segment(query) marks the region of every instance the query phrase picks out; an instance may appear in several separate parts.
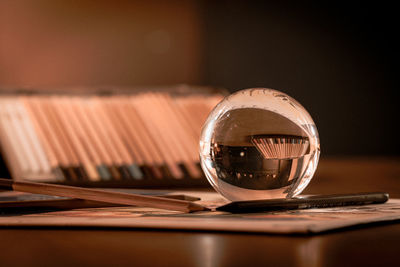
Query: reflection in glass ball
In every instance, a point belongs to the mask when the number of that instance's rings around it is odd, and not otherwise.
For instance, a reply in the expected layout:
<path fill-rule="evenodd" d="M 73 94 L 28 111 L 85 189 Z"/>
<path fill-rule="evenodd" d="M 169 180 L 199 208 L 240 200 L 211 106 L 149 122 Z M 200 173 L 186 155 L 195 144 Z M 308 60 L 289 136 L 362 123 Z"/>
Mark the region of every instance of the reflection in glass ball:
<path fill-rule="evenodd" d="M 301 193 L 310 181 L 317 167 L 320 151 L 319 139 L 316 127 L 310 115 L 298 102 L 286 94 L 272 89 L 254 88 L 239 91 L 224 98 L 211 112 L 203 127 L 200 140 L 200 159 L 202 168 L 208 180 L 215 189 L 225 197 L 232 201 L 277 198 L 288 198 L 293 197 Z"/>

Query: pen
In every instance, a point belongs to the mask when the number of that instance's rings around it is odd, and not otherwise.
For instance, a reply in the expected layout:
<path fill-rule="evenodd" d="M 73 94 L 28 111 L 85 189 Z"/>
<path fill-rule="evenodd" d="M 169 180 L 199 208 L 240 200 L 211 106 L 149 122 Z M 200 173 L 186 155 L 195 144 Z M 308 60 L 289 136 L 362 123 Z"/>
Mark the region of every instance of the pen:
<path fill-rule="evenodd" d="M 389 198 L 389 194 L 376 192 L 372 193 L 343 194 L 327 195 L 319 195 L 282 199 L 255 200 L 249 201 L 242 201 L 232 202 L 217 208 L 218 211 L 225 211 L 233 213 L 242 213 L 259 212 L 283 210 L 318 208 L 338 207 L 341 206 L 358 205 L 377 204 L 386 202 Z"/>

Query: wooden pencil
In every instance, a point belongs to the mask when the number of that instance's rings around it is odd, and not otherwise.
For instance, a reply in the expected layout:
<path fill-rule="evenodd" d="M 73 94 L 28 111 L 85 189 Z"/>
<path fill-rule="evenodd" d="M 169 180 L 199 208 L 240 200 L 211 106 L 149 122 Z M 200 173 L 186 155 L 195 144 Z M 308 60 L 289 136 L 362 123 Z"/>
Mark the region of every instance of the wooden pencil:
<path fill-rule="evenodd" d="M 167 168 L 171 176 L 179 179 L 183 177 L 183 174 L 172 157 L 171 156 L 165 143 L 166 141 L 163 136 L 163 131 L 159 132 L 158 127 L 156 127 L 156 123 L 158 119 L 154 118 L 153 113 L 151 109 L 151 104 L 146 101 L 143 94 L 139 94 L 131 98 L 131 102 L 134 106 L 140 118 L 140 120 L 144 125 L 143 129 L 147 130 L 147 135 L 152 141 L 155 145 Z"/>
<path fill-rule="evenodd" d="M 109 152 L 113 152 L 114 159 L 111 165 L 107 166 L 114 180 L 120 180 L 124 178 L 124 174 L 120 170 L 122 166 L 126 166 L 130 164 L 130 156 L 128 152 L 123 149 L 123 144 L 121 144 L 118 134 L 115 131 L 111 126 L 109 121 L 105 114 L 101 103 L 103 98 L 98 97 L 94 97 L 90 102 L 90 107 L 91 107 L 88 111 L 94 119 L 94 123 L 95 121 L 99 132 L 107 143 L 104 143 L 104 145 L 109 145 Z"/>
<path fill-rule="evenodd" d="M 15 137 L 20 145 L 22 152 L 27 163 L 29 167 L 29 172 L 34 173 L 38 173 L 40 170 L 40 166 L 35 155 L 29 139 L 28 133 L 25 129 L 19 114 L 18 113 L 15 106 L 15 102 L 10 99 L 4 106 L 8 113 L 9 118 L 11 123 L 11 126 L 14 130 Z"/>
<path fill-rule="evenodd" d="M 61 180 L 65 179 L 64 173 L 62 172 L 59 160 L 50 138 L 47 137 L 48 135 L 47 131 L 41 122 L 29 98 L 24 96 L 20 98 L 25 110 L 27 113 L 36 131 L 38 137 L 45 153 L 48 160 L 50 166 L 55 176 L 55 180 Z"/>
<path fill-rule="evenodd" d="M 118 151 L 111 136 L 107 132 L 104 121 L 100 117 L 100 115 L 96 111 L 94 102 L 92 98 L 87 104 L 87 109 L 86 111 L 89 118 L 93 122 L 93 126 L 96 130 L 98 135 L 101 140 L 102 146 L 103 144 L 108 153 L 111 159 L 111 163 L 107 166 L 104 166 L 109 169 L 113 179 L 121 179 L 121 175 L 119 171 L 117 171 L 118 167 L 126 165 L 122 157 Z"/>
<path fill-rule="evenodd" d="M 56 108 L 56 112 L 59 117 L 60 121 L 64 126 L 66 133 L 69 137 L 69 140 L 73 149 L 74 149 L 76 154 L 79 159 L 80 164 L 88 179 L 91 180 L 96 180 L 95 178 L 97 175 L 96 170 L 90 159 L 89 155 L 84 147 L 84 145 L 78 135 L 76 128 L 72 126 L 71 117 L 69 114 L 68 109 L 65 104 L 62 97 L 52 98 L 54 105 L 55 110 Z"/>
<path fill-rule="evenodd" d="M 94 135 L 89 121 L 83 108 L 86 101 L 86 99 L 79 97 L 80 98 L 75 97 L 71 98 L 70 96 L 67 100 L 71 106 L 70 111 L 75 114 L 75 118 L 76 122 L 80 125 L 81 129 L 81 138 L 83 134 L 87 144 L 91 147 L 93 155 L 92 157 L 94 160 L 97 171 L 101 180 L 107 180 L 111 179 L 111 175 L 107 168 L 105 168 L 106 164 L 103 157 L 101 145 L 98 144 L 98 140 L 96 139 L 96 135 Z"/>
<path fill-rule="evenodd" d="M 12 145 L 9 147 L 11 147 L 14 153 L 17 165 L 20 169 L 20 173 L 25 173 L 29 171 L 29 165 L 22 150 L 21 145 L 16 138 L 16 136 L 11 125 L 11 122 L 8 114 L 4 108 L 4 102 L 0 103 L 0 122 L 2 126 L 2 131 L 7 140 L 5 142 Z"/>
<path fill-rule="evenodd" d="M 22 123 L 28 139 L 31 145 L 33 154 L 32 156 L 36 158 L 39 166 L 40 172 L 45 175 L 43 176 L 45 180 L 49 173 L 51 173 L 51 168 L 43 147 L 32 123 L 31 122 L 27 112 L 20 99 L 16 99 L 15 106 L 20 118 Z"/>
<path fill-rule="evenodd" d="M 176 153 L 175 149 L 171 144 L 169 139 L 166 135 L 164 126 L 163 125 L 163 119 L 159 115 L 154 108 L 154 102 L 145 94 L 141 94 L 136 97 L 135 105 L 136 104 L 137 109 L 140 113 L 143 122 L 145 122 L 150 134 L 152 138 L 157 144 L 170 171 L 172 176 L 175 178 L 180 179 L 184 177 L 182 170 L 178 166 L 179 161 L 179 157 Z"/>
<path fill-rule="evenodd" d="M 197 149 L 197 144 L 193 145 L 193 143 L 191 143 L 190 136 L 185 130 L 185 129 L 181 124 L 178 117 L 175 115 L 174 107 L 171 102 L 170 96 L 167 94 L 159 94 L 155 95 L 160 107 L 163 109 L 164 113 L 168 115 L 169 129 L 171 134 L 174 138 L 175 146 L 181 148 L 180 150 L 181 156 L 186 168 L 189 173 L 190 177 L 197 178 L 201 176 L 201 171 L 197 168 L 196 163 L 198 159 Z"/>
<path fill-rule="evenodd" d="M 0 188 L 3 189 L 40 194 L 76 198 L 109 203 L 140 206 L 170 210 L 184 212 L 206 211 L 210 209 L 200 205 L 189 201 L 141 195 L 117 192 L 107 191 L 96 189 L 92 189 L 70 186 L 41 183 L 32 182 L 16 181 L 0 178 Z"/>
<path fill-rule="evenodd" d="M 169 152 L 171 156 L 178 165 L 183 174 L 183 177 L 190 176 L 187 166 L 187 159 L 185 158 L 182 146 L 179 144 L 180 140 L 177 140 L 177 136 L 174 132 L 173 125 L 170 118 L 168 113 L 166 113 L 161 103 L 159 103 L 157 98 L 159 94 L 147 93 L 146 92 L 145 97 L 151 104 L 155 126 L 158 127 L 159 132 L 162 133 L 160 137 L 164 139 L 164 143 L 168 149 L 167 151 Z"/>
<path fill-rule="evenodd" d="M 77 114 L 75 107 L 73 104 L 73 100 L 69 97 L 62 98 L 62 104 L 65 111 L 69 118 L 69 122 L 74 129 L 76 135 L 81 142 L 84 147 L 91 164 L 86 165 L 90 181 L 97 181 L 101 180 L 101 172 L 98 171 L 98 167 L 101 165 L 101 161 L 95 148 L 87 134 L 87 132 L 84 126 L 79 119 L 79 114 Z"/>
<path fill-rule="evenodd" d="M 90 139 L 96 149 L 96 150 L 101 162 L 101 165 L 97 167 L 101 173 L 102 180 L 108 180 L 112 179 L 112 174 L 110 168 L 113 164 L 111 157 L 109 154 L 102 141 L 99 132 L 89 114 L 90 110 L 88 106 L 91 101 L 90 99 L 79 99 L 77 105 L 76 109 L 80 115 L 82 121 L 86 128 L 86 133 Z"/>
<path fill-rule="evenodd" d="M 94 97 L 93 102 L 96 114 L 98 115 L 103 122 L 103 126 L 107 133 L 109 137 L 108 137 L 113 143 L 118 153 L 122 157 L 124 164 L 127 168 L 131 176 L 137 179 L 142 179 L 143 174 L 138 166 L 134 162 L 134 160 L 129 152 L 117 130 L 113 127 L 113 123 L 107 114 L 107 112 L 104 107 L 102 102 L 102 98 L 98 97 Z"/>
<path fill-rule="evenodd" d="M 38 117 L 37 121 L 41 124 L 46 134 L 46 138 L 50 140 L 49 144 L 53 147 L 56 156 L 60 164 L 59 165 L 62 172 L 65 178 L 70 179 L 74 179 L 74 174 L 71 169 L 71 166 L 69 166 L 69 161 L 66 154 L 62 144 L 54 129 L 54 125 L 50 121 L 43 107 L 43 97 L 34 97 L 29 99 L 31 106 L 29 107 L 33 108 L 33 113 Z"/>
<path fill-rule="evenodd" d="M 106 98 L 108 99 L 103 99 L 102 104 L 106 113 L 110 120 L 112 126 L 118 134 L 131 157 L 132 160 L 131 165 L 136 166 L 138 174 L 134 174 L 133 178 L 138 179 L 143 179 L 143 174 L 141 171 L 140 166 L 143 166 L 143 158 L 141 157 L 137 147 L 134 142 L 130 137 L 124 126 L 122 119 L 116 111 L 115 106 L 111 98 Z"/>
<path fill-rule="evenodd" d="M 138 157 L 140 157 L 140 161 L 142 162 L 142 167 L 147 175 L 149 177 L 162 178 L 162 173 L 157 169 L 156 164 L 152 158 L 149 150 L 146 146 L 144 142 L 139 135 L 139 125 L 135 124 L 136 121 L 128 115 L 129 113 L 129 105 L 126 104 L 125 97 L 113 97 L 112 103 L 114 110 L 118 115 L 120 117 L 125 129 L 124 129 L 129 138 L 134 144 L 134 148 L 133 149 L 137 151 Z"/>
<path fill-rule="evenodd" d="M 176 123 L 181 130 L 182 132 L 185 136 L 186 145 L 186 149 L 190 152 L 191 156 L 194 161 L 198 161 L 198 144 L 199 140 L 192 133 L 191 135 L 190 125 L 188 125 L 181 113 L 180 113 L 178 105 L 174 102 L 172 97 L 169 95 L 165 95 L 164 99 L 163 99 L 176 121 Z"/>
<path fill-rule="evenodd" d="M 187 96 L 189 97 L 180 97 L 175 100 L 179 108 L 181 113 L 192 130 L 192 133 L 198 141 L 200 135 L 197 123 L 191 108 L 192 96 Z"/>
<path fill-rule="evenodd" d="M 84 179 L 79 166 L 79 161 L 77 156 L 75 152 L 71 146 L 71 143 L 65 129 L 57 115 L 56 111 L 51 102 L 51 96 L 44 98 L 43 97 L 42 102 L 43 110 L 49 121 L 57 138 L 58 138 L 66 157 L 70 175 L 72 181 L 76 181 Z"/>
<path fill-rule="evenodd" d="M 141 143 L 145 146 L 146 150 L 149 154 L 150 158 L 150 161 L 153 165 L 155 174 L 155 177 L 160 179 L 164 177 L 169 177 L 170 173 L 166 165 L 158 146 L 152 139 L 150 135 L 146 126 L 142 120 L 130 98 L 125 99 L 126 103 L 126 114 L 130 119 L 135 126 L 136 133 Z"/>

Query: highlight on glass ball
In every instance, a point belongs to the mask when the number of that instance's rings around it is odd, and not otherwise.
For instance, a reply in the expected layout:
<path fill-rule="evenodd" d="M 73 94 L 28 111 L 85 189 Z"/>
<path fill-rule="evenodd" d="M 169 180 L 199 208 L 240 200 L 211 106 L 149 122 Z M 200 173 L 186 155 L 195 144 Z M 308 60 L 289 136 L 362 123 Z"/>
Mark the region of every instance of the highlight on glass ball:
<path fill-rule="evenodd" d="M 311 180 L 317 167 L 320 151 L 319 139 L 317 129 L 310 115 L 301 104 L 286 94 L 275 90 L 263 88 L 254 88 L 239 91 L 224 98 L 213 110 L 209 115 L 203 127 L 200 140 L 200 160 L 202 168 L 208 180 L 215 189 L 226 198 L 233 201 L 281 198 L 291 198 L 301 193 Z"/>

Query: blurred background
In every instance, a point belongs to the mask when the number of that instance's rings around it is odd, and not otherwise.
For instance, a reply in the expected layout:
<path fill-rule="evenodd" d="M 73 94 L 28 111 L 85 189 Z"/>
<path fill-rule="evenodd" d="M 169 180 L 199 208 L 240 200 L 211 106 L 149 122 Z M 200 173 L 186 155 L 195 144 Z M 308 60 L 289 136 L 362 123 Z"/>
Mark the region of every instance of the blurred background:
<path fill-rule="evenodd" d="M 399 54 L 397 8 L 380 3 L 370 4 L 363 1 L 321 3 L 317 1 L 306 2 L 256 1 L 152 1 L 100 1 L 0 0 L 0 88 L 51 88 L 69 86 L 92 86 L 109 85 L 138 87 L 182 84 L 218 86 L 232 91 L 252 87 L 267 87 L 284 91 L 302 103 L 312 116 L 319 130 L 321 141 L 322 155 L 399 155 L 400 141 L 394 134 L 398 120 L 397 101 L 397 82 Z"/>

